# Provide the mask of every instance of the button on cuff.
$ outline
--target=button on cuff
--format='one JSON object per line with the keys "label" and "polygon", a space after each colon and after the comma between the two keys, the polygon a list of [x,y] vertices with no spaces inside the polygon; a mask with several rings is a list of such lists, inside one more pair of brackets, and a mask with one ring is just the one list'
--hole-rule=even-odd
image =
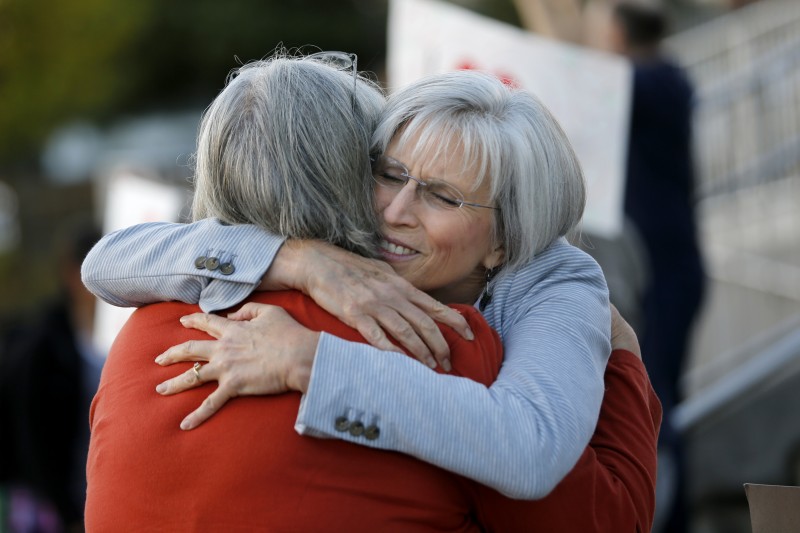
{"label": "button on cuff", "polygon": [[349,433],[354,437],[358,437],[364,434],[365,429],[363,423],[356,421],[351,424],[349,429]]}
{"label": "button on cuff", "polygon": [[364,437],[368,440],[375,440],[379,437],[380,433],[380,429],[374,425],[369,425],[364,431]]}
{"label": "button on cuff", "polygon": [[336,419],[334,425],[335,431],[344,432],[350,430],[350,422],[346,417],[342,416],[337,418]]}

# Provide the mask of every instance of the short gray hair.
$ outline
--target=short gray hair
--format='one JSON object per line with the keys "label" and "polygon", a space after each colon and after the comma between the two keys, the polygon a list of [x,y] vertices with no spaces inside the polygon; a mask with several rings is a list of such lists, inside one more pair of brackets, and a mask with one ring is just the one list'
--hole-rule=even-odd
{"label": "short gray hair", "polygon": [[321,239],[363,255],[374,255],[377,229],[371,193],[369,153],[370,139],[384,104],[383,94],[376,84],[359,76],[354,98],[353,71],[339,70],[321,60],[279,54],[269,59],[250,63],[232,72],[225,87],[206,110],[200,123],[195,160],[195,193],[192,208],[193,220],[216,217],[229,224],[255,224],[283,237]]}
{"label": "short gray hair", "polygon": [[460,71],[426,77],[390,95],[373,139],[372,153],[382,153],[399,132],[401,144],[415,139],[414,158],[444,157],[460,144],[464,151],[463,169],[476,165],[480,174],[476,189],[485,177],[490,177],[492,201],[500,208],[495,217],[495,242],[505,248],[505,272],[520,268],[559,237],[570,234],[577,229],[585,207],[586,187],[580,164],[565,134],[555,119],[539,100],[526,91],[510,87],[493,76],[473,71]]}

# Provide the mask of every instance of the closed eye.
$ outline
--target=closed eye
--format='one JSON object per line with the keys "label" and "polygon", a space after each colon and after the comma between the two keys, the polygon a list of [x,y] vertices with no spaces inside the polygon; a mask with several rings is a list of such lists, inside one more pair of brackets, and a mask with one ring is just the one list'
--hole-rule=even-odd
{"label": "closed eye", "polygon": [[444,207],[460,207],[461,201],[445,193],[441,192],[432,191],[428,191],[429,197],[436,203]]}
{"label": "closed eye", "polygon": [[403,185],[407,182],[407,178],[386,172],[383,172],[376,175],[379,180],[387,185],[397,186],[399,185]]}

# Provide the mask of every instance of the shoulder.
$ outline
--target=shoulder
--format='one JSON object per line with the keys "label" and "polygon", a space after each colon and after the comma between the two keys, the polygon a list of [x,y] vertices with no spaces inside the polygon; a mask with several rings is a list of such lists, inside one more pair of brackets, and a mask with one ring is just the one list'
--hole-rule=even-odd
{"label": "shoulder", "polygon": [[495,285],[491,302],[484,311],[489,323],[505,335],[506,328],[532,313],[537,315],[544,304],[548,307],[540,319],[553,319],[558,316],[570,315],[580,310],[584,314],[588,313],[597,316],[599,320],[608,320],[608,289],[602,270],[592,257],[562,238],[553,243],[522,268],[502,276]]}
{"label": "shoulder", "polygon": [[539,284],[543,282],[551,283],[572,280],[593,283],[605,288],[605,280],[601,269],[597,263],[589,254],[570,244],[565,239],[560,238],[539,254],[531,261],[516,271],[508,274],[499,280],[499,285],[525,290],[532,290]]}
{"label": "shoulder", "polygon": [[140,350],[142,346],[146,346],[156,354],[167,347],[172,339],[175,343],[182,342],[177,340],[188,331],[179,324],[180,317],[201,311],[198,305],[179,302],[161,302],[144,306],[135,310],[127,320],[114,340],[109,357],[111,359],[114,354]]}
{"label": "shoulder", "polygon": [[197,304],[189,304],[181,302],[169,301],[171,302],[161,302],[145,305],[134,310],[130,315],[119,334],[128,333],[132,330],[145,329],[150,330],[154,328],[158,329],[176,326],[180,317],[198,312],[202,312]]}

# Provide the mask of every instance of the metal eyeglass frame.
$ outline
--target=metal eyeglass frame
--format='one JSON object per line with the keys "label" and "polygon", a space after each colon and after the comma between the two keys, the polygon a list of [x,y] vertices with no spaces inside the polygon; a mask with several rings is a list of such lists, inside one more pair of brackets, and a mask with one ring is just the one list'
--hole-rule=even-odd
{"label": "metal eyeglass frame", "polygon": [[[429,183],[419,178],[410,175],[407,168],[403,163],[385,155],[374,155],[369,157],[373,171],[372,174],[373,179],[378,186],[390,189],[396,188],[391,185],[380,182],[375,176],[374,169],[379,160],[389,161],[395,166],[403,171],[400,176],[405,178],[405,182],[397,188],[399,190],[406,186],[409,180],[413,180],[422,188],[429,186]],[[452,208],[459,209],[465,205],[473,207],[489,209],[500,211],[500,207],[485,205],[467,201],[462,198],[456,198],[452,201],[459,203]],[[462,193],[453,187],[460,197]]]}

